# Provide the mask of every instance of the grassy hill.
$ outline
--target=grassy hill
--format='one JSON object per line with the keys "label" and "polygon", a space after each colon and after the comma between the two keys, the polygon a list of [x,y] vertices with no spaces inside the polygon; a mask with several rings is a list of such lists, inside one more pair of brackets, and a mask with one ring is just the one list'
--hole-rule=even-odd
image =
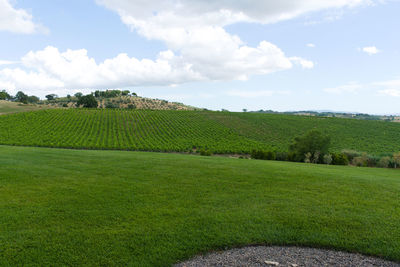
{"label": "grassy hill", "polygon": [[332,137],[332,150],[351,149],[373,153],[389,153],[400,150],[400,124],[386,122],[316,117],[309,117],[274,114],[239,113],[201,111],[167,111],[99,109],[95,110],[79,109],[55,109],[9,115],[0,117],[0,144],[14,145],[56,147],[71,148],[135,150],[156,151],[175,151],[188,152],[201,149],[209,150],[215,153],[249,153],[253,149],[287,151],[289,145],[293,138],[313,128],[319,129]]}
{"label": "grassy hill", "polygon": [[47,106],[39,105],[31,105],[8,101],[0,100],[0,115],[8,114],[13,113],[23,112],[30,111],[39,110],[43,109],[48,108]]}
{"label": "grassy hill", "polygon": [[0,146],[0,266],[34,265],[41,266],[83,265],[90,266],[166,266],[207,251],[251,244],[299,245],[331,248],[374,255],[400,261],[400,182],[398,170],[362,168],[234,159],[219,157],[199,157],[187,155],[116,151],[84,151]]}
{"label": "grassy hill", "polygon": [[[96,99],[98,102],[98,107],[103,109],[108,108],[130,109],[149,110],[199,110],[197,108],[180,103],[176,102],[170,102],[165,100],[148,98],[144,97],[136,96],[124,96],[120,95],[115,97],[97,97]],[[60,107],[77,108],[78,97],[72,96],[68,98],[66,97],[61,97],[54,100],[40,102],[41,104],[53,107],[62,108]]]}

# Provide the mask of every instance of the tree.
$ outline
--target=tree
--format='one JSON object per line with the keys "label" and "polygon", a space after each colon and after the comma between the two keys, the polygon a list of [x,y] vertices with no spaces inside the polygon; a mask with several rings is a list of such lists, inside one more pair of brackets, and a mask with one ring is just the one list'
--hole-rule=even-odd
{"label": "tree", "polygon": [[73,95],[75,96],[75,97],[79,99],[80,98],[84,95],[80,92],[77,93]]}
{"label": "tree", "polygon": [[121,95],[122,93],[122,96],[127,96],[131,93],[130,92],[129,90],[126,90],[122,91]]}
{"label": "tree", "polygon": [[26,104],[28,103],[28,95],[27,95],[21,91],[17,92],[17,93],[15,97],[16,101],[19,102]]}
{"label": "tree", "polygon": [[49,102],[50,101],[56,99],[58,96],[55,94],[50,94],[45,96]]}
{"label": "tree", "polygon": [[10,100],[11,98],[11,96],[4,90],[3,89],[0,93],[0,100]]}
{"label": "tree", "polygon": [[40,99],[38,97],[34,96],[28,96],[27,101],[29,103],[36,103],[40,101]]}
{"label": "tree", "polygon": [[298,137],[297,136],[294,140],[292,145],[290,145],[289,150],[294,153],[296,161],[304,161],[306,153],[311,153],[311,157],[313,162],[317,163],[320,159],[319,158],[324,155],[328,153],[330,144],[330,137],[323,134],[317,130],[312,130],[302,136]]}
{"label": "tree", "polygon": [[91,94],[88,95],[80,97],[77,103],[78,107],[79,106],[83,105],[84,108],[96,108],[98,107],[98,103],[95,97]]}

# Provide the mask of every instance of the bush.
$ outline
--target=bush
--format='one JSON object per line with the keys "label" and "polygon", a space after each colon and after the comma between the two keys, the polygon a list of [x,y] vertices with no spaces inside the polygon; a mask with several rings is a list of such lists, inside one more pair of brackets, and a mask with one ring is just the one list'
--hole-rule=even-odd
{"label": "bush", "polygon": [[330,165],[332,163],[333,159],[331,154],[327,154],[323,156],[323,162],[328,165]]}
{"label": "bush", "polygon": [[346,154],[342,153],[333,153],[332,156],[332,164],[335,165],[347,165],[349,164],[349,160]]}
{"label": "bush", "polygon": [[251,158],[255,159],[268,160],[275,160],[276,158],[276,153],[271,151],[266,151],[268,152],[262,151],[253,150],[251,154]]}
{"label": "bush", "polygon": [[204,149],[200,150],[200,155],[203,156],[211,156],[212,155],[211,151],[207,150],[202,150]]}
{"label": "bush", "polygon": [[366,153],[364,153],[360,156],[354,157],[352,161],[351,160],[352,165],[360,167],[367,167],[368,165],[368,157]]}
{"label": "bush", "polygon": [[349,161],[349,162],[353,161],[354,158],[357,157],[361,156],[363,154],[359,152],[354,150],[348,150],[344,149],[346,150],[342,150],[342,153],[346,156]]}
{"label": "bush", "polygon": [[388,168],[391,162],[391,158],[387,156],[383,157],[379,160],[379,161],[377,165],[379,167],[384,168]]}

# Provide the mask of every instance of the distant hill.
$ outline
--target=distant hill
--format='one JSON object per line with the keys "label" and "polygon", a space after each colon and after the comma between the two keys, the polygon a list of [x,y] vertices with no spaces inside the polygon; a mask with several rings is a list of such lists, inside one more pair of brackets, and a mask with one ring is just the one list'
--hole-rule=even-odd
{"label": "distant hill", "polygon": [[275,114],[219,112],[210,111],[139,110],[103,109],[51,109],[47,110],[0,116],[0,144],[14,145],[93,149],[107,149],[182,152],[190,152],[205,150],[215,153],[231,154],[236,153],[249,153],[254,149],[284,151],[288,150],[289,145],[295,137],[303,134],[311,129],[318,129],[332,137],[332,151],[339,151],[346,149],[350,149],[372,153],[391,153],[400,150],[400,124],[380,121],[375,121]]}
{"label": "distant hill", "polygon": [[379,120],[396,122],[400,122],[400,115],[374,115],[362,113],[350,112],[346,112],[324,111],[292,111],[280,112],[269,110],[260,110],[258,111],[251,111],[249,112],[256,113],[279,114],[295,115],[308,116],[325,117],[348,118],[354,119],[371,120]]}
{"label": "distant hill", "polygon": [[[147,98],[138,96],[129,96],[131,95],[124,96],[120,95],[115,97],[95,97],[99,104],[98,108],[106,108],[129,109],[137,109],[144,110],[142,109],[157,110],[199,110],[197,108],[180,103],[176,102],[171,102],[164,100]],[[63,108],[73,108],[77,107],[78,97],[72,96],[68,97],[57,98],[53,100],[48,101],[48,100],[39,102],[39,104],[46,105],[52,107]]]}
{"label": "distant hill", "polygon": [[26,104],[24,104],[16,102],[12,102],[8,101],[0,100],[0,115],[15,113],[29,111],[39,110],[49,108],[47,105]]}

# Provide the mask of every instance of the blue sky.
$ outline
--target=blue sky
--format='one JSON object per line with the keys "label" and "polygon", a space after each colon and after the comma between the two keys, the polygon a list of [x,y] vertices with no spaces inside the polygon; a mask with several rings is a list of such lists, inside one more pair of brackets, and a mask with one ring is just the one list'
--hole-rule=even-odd
{"label": "blue sky", "polygon": [[400,26],[400,1],[345,0],[331,1],[292,0],[274,1],[241,1],[151,0],[147,1],[109,0],[52,1],[44,0],[0,0],[0,88],[15,93],[19,90],[42,97],[50,92],[62,95],[79,91],[88,93],[96,89],[119,88],[128,88],[142,96],[165,99],[216,110],[224,108],[232,111],[270,109],[282,111],[289,110],[329,110],[359,112],[379,114],[400,114],[400,36],[396,31]]}

